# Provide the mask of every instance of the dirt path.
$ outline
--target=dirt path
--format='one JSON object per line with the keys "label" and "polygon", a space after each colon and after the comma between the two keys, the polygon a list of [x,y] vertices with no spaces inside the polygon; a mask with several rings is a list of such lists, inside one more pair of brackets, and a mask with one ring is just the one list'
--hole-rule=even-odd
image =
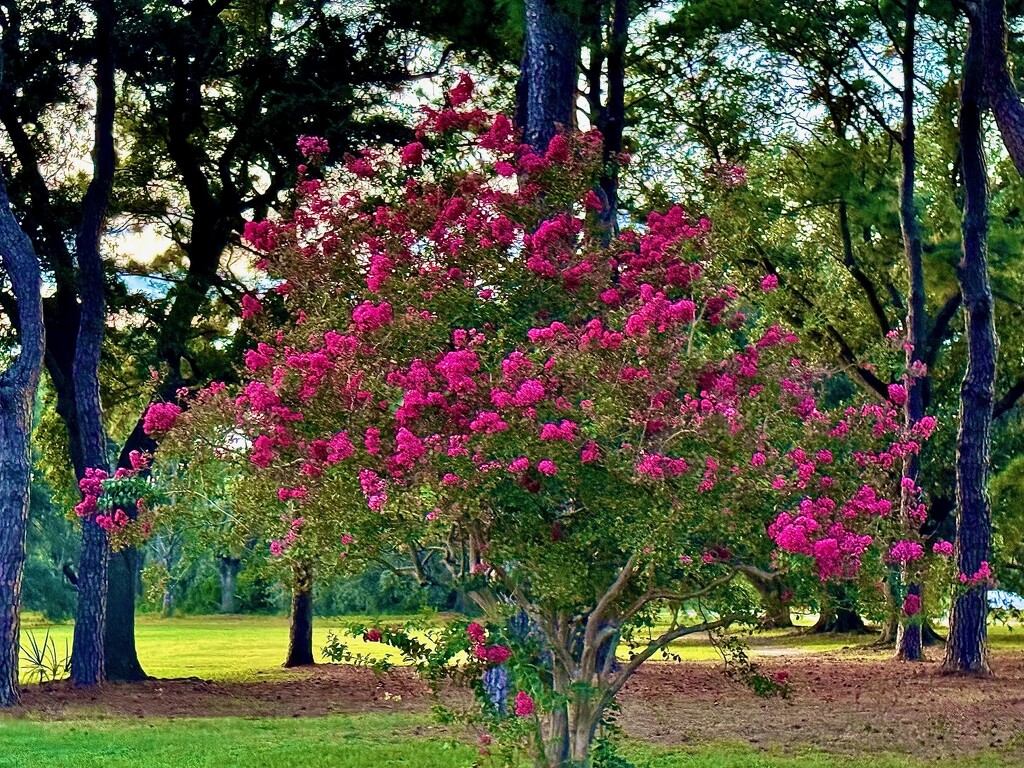
{"label": "dirt path", "polygon": [[[937,662],[909,665],[884,660],[853,660],[829,653],[764,660],[766,669],[788,668],[795,691],[790,701],[764,700],[725,680],[718,666],[710,664],[648,664],[623,690],[620,723],[629,735],[652,742],[675,745],[716,740],[736,740],[759,746],[777,745],[787,749],[811,746],[834,752],[893,752],[928,757],[992,750],[1024,755],[1024,655],[1003,653],[992,659],[999,677],[983,680],[941,676]],[[303,673],[301,678],[240,683],[212,682],[193,679],[148,681],[136,684],[109,684],[98,690],[76,690],[64,683],[28,687],[23,711],[28,716],[59,719],[98,716],[151,717],[241,716],[296,717],[365,712],[427,712],[432,702],[426,687],[407,670],[399,669],[381,678],[363,668],[322,666]]]}

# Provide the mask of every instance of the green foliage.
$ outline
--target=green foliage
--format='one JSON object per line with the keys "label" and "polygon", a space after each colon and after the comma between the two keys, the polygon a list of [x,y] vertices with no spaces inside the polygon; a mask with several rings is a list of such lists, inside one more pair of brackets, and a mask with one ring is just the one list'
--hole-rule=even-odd
{"label": "green foliage", "polygon": [[36,683],[50,682],[64,679],[70,675],[71,656],[69,644],[65,638],[63,652],[59,655],[56,641],[51,636],[47,629],[41,641],[35,632],[27,631],[20,645],[21,663],[25,668],[21,675]]}
{"label": "green foliage", "polygon": [[41,612],[48,621],[59,622],[74,616],[76,601],[76,593],[65,571],[73,571],[80,544],[77,528],[64,510],[56,504],[48,488],[38,479],[32,484],[26,548],[27,552],[22,593],[23,605],[26,610]]}

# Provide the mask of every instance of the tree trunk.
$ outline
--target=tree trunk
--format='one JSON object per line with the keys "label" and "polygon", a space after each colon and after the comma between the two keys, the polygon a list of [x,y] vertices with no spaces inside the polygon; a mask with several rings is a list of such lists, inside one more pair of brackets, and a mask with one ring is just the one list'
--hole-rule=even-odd
{"label": "tree trunk", "polygon": [[42,285],[39,264],[31,243],[19,226],[11,210],[4,181],[0,174],[0,264],[10,280],[17,305],[17,315],[11,318],[19,333],[20,352],[15,360],[0,376],[0,645],[0,707],[18,705],[20,696],[19,677],[21,591],[25,557],[26,526],[29,512],[32,461],[30,444],[33,408],[43,362],[45,339],[41,293]]}
{"label": "tree trunk", "polygon": [[814,633],[866,633],[867,629],[863,621],[857,612],[843,607],[839,607],[820,615],[818,620],[810,631]]}
{"label": "tree trunk", "polygon": [[[956,486],[958,520],[954,554],[960,576],[970,580],[990,557],[991,516],[987,491],[990,431],[993,409],[998,343],[994,324],[993,301],[987,267],[988,190],[982,127],[982,105],[984,76],[981,19],[971,17],[969,42],[965,53],[960,98],[960,145],[963,168],[964,205],[963,222],[963,255],[957,270],[965,313],[968,361],[960,398],[960,424],[957,437]],[[989,674],[987,654],[987,580],[957,588],[951,613],[944,668],[948,672]]]}
{"label": "tree trunk", "polygon": [[764,612],[761,618],[761,627],[769,629],[793,627],[789,602],[785,600],[786,586],[782,577],[777,574],[752,568],[745,568],[741,571],[750,583],[759,594]]}
{"label": "tree trunk", "polygon": [[[924,660],[922,626],[923,614],[919,613],[915,616],[908,616],[901,610],[899,627],[896,639],[896,659],[903,661],[920,661]],[[919,599],[921,596],[921,589],[918,583],[909,583],[907,590],[907,595],[916,595]]]}
{"label": "tree trunk", "polygon": [[220,610],[222,614],[235,614],[237,611],[236,596],[237,578],[240,568],[241,559],[227,556],[221,556],[219,567],[221,594],[221,603]]}
{"label": "tree trunk", "polygon": [[818,620],[810,630],[811,633],[863,633],[867,632],[864,622],[856,611],[844,605],[846,598],[846,589],[840,585],[829,589],[822,596],[822,603]]}
{"label": "tree trunk", "polygon": [[[611,26],[608,43],[607,68],[608,96],[606,105],[601,112],[602,120],[598,126],[604,138],[603,158],[604,166],[599,184],[603,194],[603,208],[600,214],[603,230],[607,242],[618,233],[618,168],[615,157],[623,151],[623,137],[625,117],[625,54],[628,41],[629,13],[629,0],[612,0]],[[596,78],[600,81],[600,72]]]}
{"label": "tree trunk", "polygon": [[[107,580],[107,611],[104,635],[104,651],[108,679],[132,682],[148,678],[138,659],[135,637],[136,598],[142,591],[140,576],[144,554],[135,547],[129,547],[111,556]],[[155,449],[155,443],[145,435],[140,418],[122,447],[117,464],[119,468],[131,469],[131,453],[135,451],[146,452]],[[124,506],[124,510],[133,521],[138,517],[138,510],[134,504]]]}
{"label": "tree trunk", "polygon": [[[73,367],[76,413],[80,431],[81,454],[86,466],[106,470],[109,466],[100,397],[99,370],[106,318],[104,274],[100,252],[100,239],[105,223],[115,164],[113,129],[115,108],[114,7],[112,0],[96,0],[94,4],[96,19],[96,109],[93,154],[93,175],[82,201],[81,220],[76,234],[75,249],[79,271],[79,293],[81,312]],[[82,520],[82,551],[78,575],[78,608],[74,632],[71,677],[75,685],[93,685],[103,681],[105,674],[103,639],[105,619],[109,545],[106,534],[91,517]]]}
{"label": "tree trunk", "polygon": [[[909,287],[906,324],[907,340],[906,364],[909,372],[916,365],[923,365],[926,348],[926,300],[922,242],[915,201],[916,154],[915,137],[915,57],[917,0],[907,0],[904,7],[905,17],[902,57],[903,81],[901,148],[902,170],[900,190],[900,217]],[[896,659],[914,661],[923,659],[920,616],[908,617],[899,605],[899,627],[896,638]],[[927,393],[928,378],[907,379],[908,396],[904,408],[904,424],[908,430],[923,418]],[[912,507],[919,503],[913,489],[903,488],[901,503],[901,516],[904,528],[908,533],[920,528],[912,514]],[[904,568],[900,573],[906,595],[920,595],[920,586],[916,575]],[[907,456],[904,467],[904,475],[918,485],[920,472],[920,461],[918,455]]]}
{"label": "tree trunk", "polygon": [[288,667],[306,666],[315,664],[313,649],[313,603],[312,599],[313,577],[312,567],[308,565],[295,565],[289,636],[288,656],[283,666]]}
{"label": "tree trunk", "polygon": [[517,120],[524,129],[525,142],[539,152],[545,149],[559,126],[567,130],[573,127],[575,101],[577,86],[577,58],[579,54],[579,21],[566,12],[560,0],[525,0],[525,48],[521,69],[521,84],[518,90],[520,96]]}
{"label": "tree trunk", "polygon": [[1006,149],[1019,173],[1024,177],[1024,106],[1009,71],[1007,48],[1007,31],[1005,5],[1005,0],[980,0],[970,16],[972,31],[978,27],[981,63],[984,70],[982,83]]}
{"label": "tree trunk", "polygon": [[161,603],[161,618],[172,618],[174,609],[173,598],[173,587],[169,581],[163,592]]}
{"label": "tree trunk", "polygon": [[554,663],[552,670],[552,686],[557,698],[550,711],[541,722],[541,749],[536,764],[545,768],[554,768],[565,765],[569,757],[570,741],[570,733],[569,710],[565,699],[570,695],[570,681],[559,664]]}
{"label": "tree trunk", "polygon": [[128,547],[111,555],[107,581],[107,607],[103,640],[107,679],[122,681],[138,681],[148,678],[138,659],[135,640],[135,620],[136,576],[140,569],[141,554],[136,547]]}

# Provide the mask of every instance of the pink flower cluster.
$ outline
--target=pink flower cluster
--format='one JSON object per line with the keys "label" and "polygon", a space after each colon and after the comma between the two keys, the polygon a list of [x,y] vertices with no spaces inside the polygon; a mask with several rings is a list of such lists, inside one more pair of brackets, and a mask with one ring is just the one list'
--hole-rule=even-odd
{"label": "pink flower cluster", "polygon": [[518,691],[514,700],[514,706],[513,710],[515,715],[519,717],[528,717],[535,711],[535,703],[532,697],[526,691]]}
{"label": "pink flower cluster", "polygon": [[[304,518],[298,517],[291,520],[285,536],[280,539],[272,540],[269,545],[269,549],[272,556],[276,557],[280,557],[296,543],[300,532],[305,523]],[[282,519],[287,521],[287,518]]]}
{"label": "pink flower cluster", "polygon": [[893,544],[889,551],[889,558],[892,562],[896,562],[905,565],[924,556],[924,551],[922,546],[919,542],[907,540],[900,540]]}
{"label": "pink flower cluster", "polygon": [[95,523],[109,533],[122,529],[130,524],[130,519],[126,513],[121,509],[117,509],[112,515],[96,514]]}
{"label": "pink flower cluster", "polygon": [[511,650],[505,646],[501,645],[494,645],[488,646],[481,643],[474,645],[473,652],[476,658],[494,665],[500,665],[505,663],[511,658],[512,654]]}
{"label": "pink flower cluster", "polygon": [[848,529],[841,520],[833,520],[836,507],[836,502],[826,496],[815,499],[806,498],[801,501],[798,514],[781,513],[768,528],[769,537],[784,551],[811,557],[814,561],[820,580],[853,576],[859,570],[861,557],[874,540],[871,536],[858,534]]}
{"label": "pink flower cluster", "polygon": [[86,468],[84,476],[79,482],[79,488],[82,494],[82,501],[74,507],[76,515],[80,518],[90,518],[98,512],[98,502],[104,491],[103,483],[109,476],[107,472],[98,468]]}
{"label": "pink flower cluster", "polygon": [[933,552],[943,557],[948,557],[952,556],[954,549],[953,545],[951,542],[943,540],[935,543],[932,548]]}
{"label": "pink flower cluster", "polygon": [[920,613],[922,605],[920,596],[916,594],[908,594],[905,599],[902,606],[903,613],[909,617],[917,616]]}
{"label": "pink flower cluster", "polygon": [[304,158],[318,160],[324,158],[331,151],[328,142],[324,139],[320,137],[302,135],[297,139],[297,146]]}
{"label": "pink flower cluster", "polygon": [[148,435],[153,436],[167,432],[173,428],[178,417],[182,411],[181,407],[173,403],[155,402],[148,407],[143,419],[143,430]]}
{"label": "pink flower cluster", "polygon": [[971,575],[960,573],[958,578],[960,583],[972,588],[982,584],[988,584],[992,579],[994,574],[988,562],[982,561],[977,571]]}
{"label": "pink flower cluster", "polygon": [[359,472],[359,480],[362,491],[367,500],[369,508],[374,511],[381,511],[386,503],[388,498],[386,490],[387,486],[386,482],[374,471],[369,469],[364,469]]}
{"label": "pink flower cluster", "polygon": [[392,305],[386,301],[376,304],[366,301],[355,307],[352,313],[352,319],[358,330],[364,333],[378,329],[391,323],[393,319]]}

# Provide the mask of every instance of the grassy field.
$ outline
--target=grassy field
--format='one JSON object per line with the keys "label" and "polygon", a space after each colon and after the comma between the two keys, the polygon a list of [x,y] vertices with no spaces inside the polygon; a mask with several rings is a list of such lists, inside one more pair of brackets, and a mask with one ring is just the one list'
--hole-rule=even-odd
{"label": "grassy field", "polygon": [[[0,720],[0,765],[4,768],[134,768],[139,765],[148,768],[295,768],[354,768],[402,766],[409,768],[458,768],[471,765],[478,755],[473,747],[447,739],[425,716],[387,714],[294,719],[253,719],[229,718],[134,722],[121,720],[38,722]],[[657,750],[637,744],[627,744],[623,754],[643,768],[936,768],[944,763],[918,761],[898,756],[843,757],[814,751],[790,755],[731,744],[718,744],[689,749]],[[959,768],[1009,768],[1010,764],[994,754],[957,760]]]}
{"label": "grassy field", "polygon": [[[140,660],[147,672],[154,677],[196,677],[219,680],[263,679],[289,674],[281,669],[288,640],[288,618],[273,616],[204,616],[167,619],[151,616],[140,616],[137,623],[137,643]],[[836,651],[870,643],[870,636],[800,635],[790,630],[776,630],[748,638],[752,656],[779,653],[782,648],[806,653]],[[345,617],[317,619],[314,623],[314,651],[319,655],[330,631],[339,634],[353,652],[371,656],[397,658],[379,643],[367,643],[343,633],[345,628],[355,623],[402,622],[403,617],[389,617],[382,619]],[[30,632],[40,643],[48,632],[61,658],[71,644],[72,624],[48,625],[37,616],[27,616],[23,626],[24,643]],[[698,635],[673,645],[670,651],[688,661],[714,661],[720,658],[704,637]],[[1024,649],[1024,629],[995,626],[990,629],[993,649]],[[855,647],[848,655],[856,655]]]}
{"label": "grassy field", "polygon": [[[137,647],[140,660],[149,675],[156,677],[196,677],[215,680],[265,679],[269,676],[290,674],[281,669],[288,643],[288,618],[273,616],[205,616],[165,619],[153,616],[139,616],[136,628]],[[314,652],[319,655],[331,631],[341,636],[353,652],[380,657],[394,657],[381,643],[367,643],[343,633],[344,629],[361,619],[317,619],[314,623]],[[31,633],[41,643],[48,632],[61,657],[70,646],[73,629],[71,624],[48,625],[37,617],[29,617],[23,628],[23,646]]]}
{"label": "grassy field", "polygon": [[[64,720],[44,720],[31,713],[18,716],[0,715],[0,768],[34,768],[38,766],[89,768],[132,766],[190,768],[205,766],[276,768],[286,766],[352,768],[407,766],[411,768],[457,768],[475,763],[477,750],[463,739],[460,743],[423,713],[368,711],[364,714],[317,717],[225,717],[135,718],[83,709]],[[309,675],[280,668],[287,642],[288,624],[286,617],[186,617],[170,619],[142,616],[137,625],[139,656],[148,673],[157,677],[193,677],[224,681],[272,680]],[[625,743],[623,753],[641,768],[937,768],[943,764],[901,755],[842,755],[801,748],[786,752],[728,743],[669,749],[634,741]],[[870,637],[805,636],[788,631],[766,632],[748,639],[753,655],[813,655],[845,649],[842,658],[880,657],[879,652],[856,647],[870,642]],[[41,640],[47,631],[61,654],[66,640],[70,644],[72,625],[48,626],[37,617],[28,616],[23,630]],[[996,752],[956,758],[960,768],[998,768],[1020,764]],[[672,649],[688,661],[711,661],[718,657],[706,640],[694,638]],[[1024,629],[991,628],[993,649],[1024,651]],[[356,622],[379,623],[371,619],[317,619],[314,645],[319,653],[330,630],[339,633]],[[372,654],[386,653],[386,648],[343,635],[354,652]],[[381,622],[401,621],[392,617]]]}

